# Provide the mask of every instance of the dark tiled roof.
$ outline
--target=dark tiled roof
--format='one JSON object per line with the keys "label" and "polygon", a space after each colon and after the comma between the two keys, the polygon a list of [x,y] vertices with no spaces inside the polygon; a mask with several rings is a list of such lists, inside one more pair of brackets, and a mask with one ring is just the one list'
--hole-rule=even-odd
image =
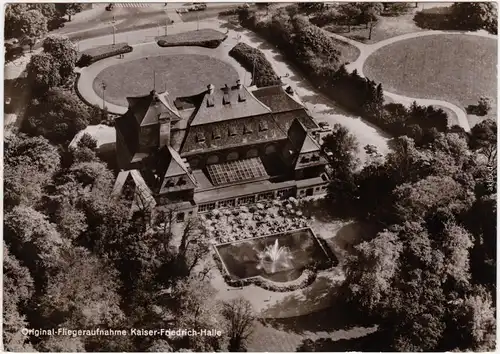
{"label": "dark tiled roof", "polygon": [[305,109],[299,109],[299,110],[277,113],[273,114],[277,123],[286,131],[291,127],[293,120],[297,119],[301,122],[304,127],[309,130],[318,128],[317,124],[314,121],[310,116]]}
{"label": "dark tiled roof", "polygon": [[157,124],[160,116],[173,120],[177,120],[181,119],[178,111],[168,93],[169,92],[157,93],[151,90],[151,93],[145,96],[137,97],[126,97],[129,104],[129,110],[133,112],[138,124],[142,125]]}
{"label": "dark tiled roof", "polygon": [[282,86],[278,85],[279,86],[271,86],[257,89],[252,92],[254,96],[267,106],[275,113],[290,111],[294,110],[303,109],[303,106],[289,95],[286,93]]}
{"label": "dark tiled roof", "polygon": [[[269,114],[259,116],[215,122],[211,124],[197,125],[189,127],[189,129],[181,149],[181,155],[184,156],[209,150],[221,150],[231,147],[271,141],[283,140],[287,138],[286,132],[277,125],[273,117]],[[263,121],[266,123],[268,129],[264,130],[259,127]],[[236,135],[230,134],[230,130],[234,130]],[[204,140],[199,139],[200,135]],[[246,129],[247,133],[243,133]]]}
{"label": "dark tiled roof", "polygon": [[121,171],[118,175],[113,188],[112,196],[117,197],[122,196],[125,187],[128,186],[133,189],[133,195],[132,210],[138,210],[142,208],[153,208],[156,204],[155,200],[149,187],[148,187],[141,174],[138,170],[129,170],[127,171]]}
{"label": "dark tiled roof", "polygon": [[258,115],[269,114],[271,110],[254,97],[243,85],[238,88],[235,86],[230,88],[215,88],[212,93],[207,91],[191,123],[191,126],[200,125]]}
{"label": "dark tiled roof", "polygon": [[[136,151],[138,146],[138,131],[139,127],[134,115],[131,111],[127,111],[123,116],[119,117],[115,121],[115,129],[117,129],[123,137],[128,150],[132,156]],[[119,153],[119,151],[116,152]]]}

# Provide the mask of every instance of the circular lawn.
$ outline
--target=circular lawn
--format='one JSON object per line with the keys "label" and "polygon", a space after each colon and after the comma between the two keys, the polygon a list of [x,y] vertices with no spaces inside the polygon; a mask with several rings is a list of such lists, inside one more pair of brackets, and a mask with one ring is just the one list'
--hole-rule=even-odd
{"label": "circular lawn", "polygon": [[496,101],[497,63],[497,44],[494,39],[476,36],[460,34],[439,34],[419,37],[398,42],[381,48],[368,57],[363,68],[364,74],[371,79],[382,83],[385,90],[398,94],[416,98],[438,99],[447,101],[464,108],[471,104],[476,104],[480,96],[485,95]]}
{"label": "circular lawn", "polygon": [[93,88],[99,97],[102,97],[102,82],[106,84],[105,93],[105,101],[122,106],[128,106],[126,97],[146,95],[153,89],[155,74],[156,90],[161,92],[166,89],[173,98],[198,94],[205,90],[208,84],[213,84],[217,87],[221,87],[225,84],[234,85],[238,77],[237,71],[228,63],[206,55],[184,54],[180,55],[165,55],[139,59],[106,68],[98,74],[93,83]]}

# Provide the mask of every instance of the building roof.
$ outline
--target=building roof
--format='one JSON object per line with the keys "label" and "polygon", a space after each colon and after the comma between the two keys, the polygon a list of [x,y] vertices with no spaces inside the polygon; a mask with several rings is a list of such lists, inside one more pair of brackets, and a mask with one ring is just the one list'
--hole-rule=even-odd
{"label": "building roof", "polygon": [[118,175],[113,188],[112,196],[116,197],[123,196],[125,187],[130,187],[133,193],[132,206],[133,211],[146,208],[147,209],[152,208],[156,206],[156,202],[149,188],[138,170],[129,170],[127,171],[121,171]]}
{"label": "building roof", "polygon": [[315,152],[320,150],[320,147],[309,134],[306,134],[306,136],[303,142],[302,146],[300,150],[300,153],[304,153]]}
{"label": "building roof", "polygon": [[225,87],[217,89],[212,87],[207,90],[200,105],[191,122],[191,126],[200,125],[252,116],[262,115],[271,113],[271,109],[263,104],[250,93],[247,88],[241,85],[230,87]]}
{"label": "building roof", "polygon": [[277,85],[257,89],[252,92],[255,97],[271,109],[273,113],[277,113],[301,109],[305,107],[296,99],[286,92],[281,85]]}
{"label": "building roof", "polygon": [[[165,146],[159,155],[159,168],[157,171],[162,174],[160,182],[160,187],[159,194],[184,190],[193,189],[197,186],[197,182],[192,173],[189,166],[187,164],[171,146]],[[166,163],[166,169],[165,166],[165,161]]]}
{"label": "building roof", "polygon": [[152,90],[149,95],[137,97],[126,97],[129,104],[129,111],[131,111],[136,119],[138,124],[142,126],[145,125],[156,124],[159,122],[159,118],[164,118],[176,121],[181,119],[180,115],[169,95],[167,91],[158,94],[155,90]]}
{"label": "building roof", "polygon": [[283,140],[287,138],[286,131],[279,126],[270,113],[265,115],[257,116],[236,119],[216,122],[211,124],[197,125],[189,127],[181,151],[182,156],[203,152],[221,150],[233,147],[242,146],[259,143]]}

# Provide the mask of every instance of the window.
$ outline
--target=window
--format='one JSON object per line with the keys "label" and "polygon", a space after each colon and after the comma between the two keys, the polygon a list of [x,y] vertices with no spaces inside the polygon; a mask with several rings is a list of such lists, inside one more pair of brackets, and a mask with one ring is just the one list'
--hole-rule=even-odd
{"label": "window", "polygon": [[238,205],[243,205],[248,204],[255,203],[255,196],[248,196],[246,197],[242,197],[238,199]]}
{"label": "window", "polygon": [[243,102],[247,100],[246,99],[245,95],[241,92],[239,92],[238,96],[238,100],[239,102]]}
{"label": "window", "polygon": [[244,134],[251,134],[253,131],[250,125],[251,124],[245,124],[244,127]]}
{"label": "window", "polygon": [[237,135],[237,131],[235,126],[234,125],[230,125],[228,129],[229,133],[229,136],[235,136]]}
{"label": "window", "polygon": [[223,105],[225,105],[230,104],[230,100],[229,95],[230,94],[224,93],[223,98]]}
{"label": "window", "polygon": [[176,220],[179,224],[179,222],[183,222],[185,217],[185,214],[182,212],[178,212],[176,216]]}
{"label": "window", "polygon": [[177,185],[180,186],[186,185],[186,181],[184,177],[180,177],[178,180]]}
{"label": "window", "polygon": [[228,200],[221,201],[218,203],[218,207],[222,209],[223,208],[227,208],[234,207],[236,203],[235,204],[235,199],[232,199]]}
{"label": "window", "polygon": [[203,133],[204,132],[199,132],[197,133],[196,134],[196,141],[200,143],[201,142],[205,142],[205,137]]}
{"label": "window", "polygon": [[218,130],[214,130],[212,134],[214,140],[221,139],[221,135],[219,131]]}
{"label": "window", "polygon": [[227,155],[227,159],[228,161],[232,161],[237,160],[239,156],[238,152],[234,151],[232,152],[231,152]]}
{"label": "window", "polygon": [[205,212],[215,209],[215,203],[206,203],[208,204],[203,204],[199,205],[198,210],[198,212],[202,213]]}
{"label": "window", "polygon": [[286,188],[288,189],[284,189],[277,191],[277,197],[283,199],[292,196],[294,196],[294,192],[293,188]]}
{"label": "window", "polygon": [[219,162],[219,157],[216,155],[210,155],[207,160],[207,164],[215,164]]}
{"label": "window", "polygon": [[257,199],[260,201],[263,200],[270,200],[274,199],[274,193],[272,192],[266,192],[268,193],[263,193],[259,194]]}
{"label": "window", "polygon": [[213,96],[209,96],[208,98],[207,96],[207,107],[213,107],[214,105],[214,100]]}
{"label": "window", "polygon": [[259,124],[259,130],[262,131],[267,131],[268,129],[268,122],[266,121],[260,121]]}
{"label": "window", "polygon": [[311,157],[311,161],[319,161],[320,157],[318,155],[314,155]]}
{"label": "window", "polygon": [[309,158],[305,156],[302,157],[300,162],[303,163],[307,163],[309,162]]}

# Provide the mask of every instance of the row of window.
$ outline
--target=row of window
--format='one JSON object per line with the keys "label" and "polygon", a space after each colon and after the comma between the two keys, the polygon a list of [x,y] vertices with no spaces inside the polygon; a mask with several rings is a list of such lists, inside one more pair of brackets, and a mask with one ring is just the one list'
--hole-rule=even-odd
{"label": "row of window", "polygon": [[[234,136],[238,135],[237,128],[235,125],[230,125],[228,128],[228,136]],[[196,132],[196,140],[198,143],[205,142],[206,138],[204,132]],[[267,121],[260,121],[259,124],[259,131],[262,132],[269,130]],[[212,133],[212,140],[216,140],[221,139],[222,136],[220,130],[213,130]],[[253,133],[253,129],[250,124],[245,124],[243,128],[243,134],[249,134]]]}
{"label": "row of window", "polygon": [[[258,201],[275,199],[275,192],[266,192],[257,195],[247,196],[236,199],[231,199],[219,201],[217,206],[215,202],[211,203],[202,204],[198,206],[198,212],[202,213],[216,209],[216,206],[221,209],[234,207],[238,205],[243,205],[252,204]],[[293,187],[280,190],[276,191],[276,196],[283,199],[295,195],[295,190]]]}

